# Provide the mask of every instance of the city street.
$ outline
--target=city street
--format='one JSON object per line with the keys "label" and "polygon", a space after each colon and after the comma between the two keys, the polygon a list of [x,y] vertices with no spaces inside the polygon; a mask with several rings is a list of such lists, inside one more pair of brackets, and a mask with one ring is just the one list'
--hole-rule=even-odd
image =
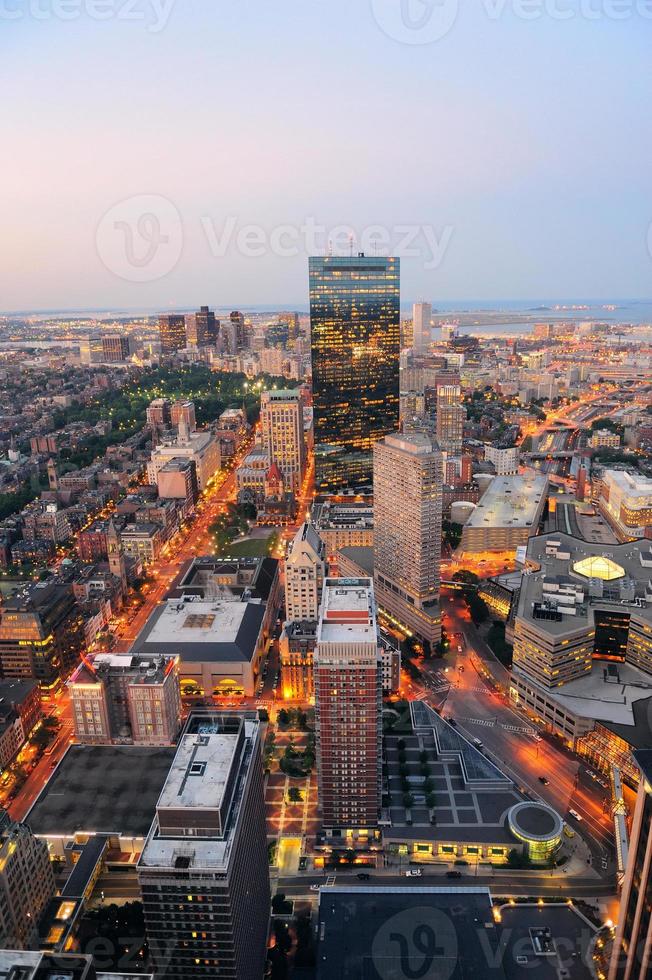
{"label": "city street", "polygon": [[195,518],[166,545],[160,559],[147,567],[148,575],[155,580],[153,584],[145,585],[143,589],[144,602],[134,615],[121,617],[125,620],[114,630],[116,637],[115,652],[127,652],[157,605],[162,600],[183,563],[199,555],[211,554],[213,550],[210,540],[209,528],[228,503],[234,501],[236,496],[236,467],[251,449],[254,437],[252,433],[246,442],[242,445],[229,468],[217,473],[212,484],[202,493]]}
{"label": "city street", "polygon": [[[507,696],[508,671],[495,658],[470,621],[462,597],[455,593],[444,604],[447,631],[451,637],[451,652],[446,659],[451,686],[443,707],[443,715],[453,718],[464,733],[483,742],[485,752],[526,792],[547,802],[601,855],[611,851],[613,844],[612,825],[608,810],[608,792],[591,779],[584,764],[547,735],[537,741],[535,728],[529,720],[510,706]],[[581,815],[582,823],[578,822],[567,813],[571,808]],[[464,633],[465,642],[461,644],[452,634]],[[442,703],[441,697],[432,701],[433,705]],[[457,651],[457,645],[463,646],[462,654]],[[541,782],[541,778],[547,779],[547,786]]]}

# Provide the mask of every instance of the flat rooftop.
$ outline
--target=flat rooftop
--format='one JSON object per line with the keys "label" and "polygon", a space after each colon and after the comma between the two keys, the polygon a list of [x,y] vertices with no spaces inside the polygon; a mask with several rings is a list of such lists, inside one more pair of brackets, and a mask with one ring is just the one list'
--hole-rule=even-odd
{"label": "flat rooftop", "polygon": [[352,579],[325,579],[317,638],[318,643],[362,643],[377,642],[377,633],[373,594],[373,581],[367,577]]}
{"label": "flat rooftop", "polygon": [[373,506],[360,502],[352,502],[350,503],[318,503],[313,506],[312,519],[316,527],[321,530],[336,530],[373,529]]}
{"label": "flat rooftop", "polygon": [[[499,934],[493,919],[490,889],[469,886],[451,887],[410,885],[406,886],[336,886],[321,889],[319,899],[317,980],[384,980],[406,976],[404,960],[407,952],[414,953],[414,938],[418,933],[433,938],[432,967],[424,976],[441,977],[447,980],[467,980],[472,977],[482,977],[488,980],[506,980],[499,949]],[[423,963],[423,953],[417,963]]]}
{"label": "flat rooftop", "polygon": [[[517,615],[533,622],[537,628],[556,636],[586,629],[588,624],[593,624],[596,610],[605,609],[633,615],[652,624],[652,593],[650,586],[652,571],[648,543],[643,541],[612,544],[585,541],[562,532],[550,532],[530,539],[527,548],[527,562],[533,567],[530,573],[523,576]],[[556,581],[571,584],[584,593],[584,602],[573,605],[574,613],[547,618],[535,615],[534,604],[544,604],[546,600],[544,585]],[[595,578],[589,577],[593,568]]]}
{"label": "flat rooftop", "polygon": [[134,650],[140,653],[179,655],[184,661],[250,663],[255,653],[265,614],[265,605],[259,601],[240,601],[236,599],[202,599],[191,595],[169,600],[155,609],[134,644]]}
{"label": "flat rooftop", "polygon": [[222,805],[229,774],[232,768],[239,739],[237,734],[211,734],[203,735],[187,734],[182,737],[158,802],[158,807],[218,807]]}
{"label": "flat rooftop", "polygon": [[617,670],[618,679],[608,674],[606,662],[594,661],[591,671],[584,676],[565,684],[561,687],[548,692],[557,701],[571,713],[603,722],[621,725],[635,725],[634,708],[637,701],[643,701],[652,698],[652,677],[633,665],[626,663],[619,663],[611,666]]}
{"label": "flat rooftop", "polygon": [[111,653],[98,653],[81,662],[69,679],[69,684],[89,684],[98,683],[109,675],[126,677],[130,684],[148,685],[164,683],[170,658],[127,653],[123,654]]}
{"label": "flat rooftop", "polygon": [[42,836],[71,836],[80,831],[138,837],[145,837],[150,827],[160,793],[173,761],[176,750],[172,747],[112,746],[71,745],[26,816],[25,821],[35,834]]}
{"label": "flat rooftop", "polygon": [[[251,765],[260,753],[260,723],[257,714],[244,713],[233,715],[196,713],[191,715],[157,804],[160,811],[152,823],[139,860],[139,869],[155,868],[216,869],[227,872],[236,828],[242,816],[241,805]],[[183,836],[166,830],[166,811],[176,813],[183,808],[221,810],[225,823],[212,835]],[[191,771],[195,763],[199,764],[196,776]]]}
{"label": "flat rooftop", "polygon": [[[505,950],[503,961],[506,980],[558,980],[562,976],[569,980],[592,980],[594,973],[587,965],[590,961],[590,943],[596,931],[578,913],[573,906],[560,906],[546,905],[534,907],[516,904],[501,908],[501,922],[497,928],[501,943]],[[548,930],[552,949],[552,955],[540,955],[534,948],[532,930]],[[517,958],[525,957],[526,962],[518,962]]]}
{"label": "flat rooftop", "polygon": [[606,470],[604,475],[609,481],[618,485],[620,489],[628,495],[646,497],[652,500],[652,478],[643,475],[638,473],[632,473],[628,471],[614,470]]}
{"label": "flat rooftop", "polygon": [[484,528],[527,528],[533,524],[542,498],[547,491],[548,477],[535,474],[496,476],[481,498],[470,518],[465,525],[465,529]]}
{"label": "flat rooftop", "polygon": [[385,439],[385,445],[390,447],[412,455],[419,456],[430,454],[438,448],[426,434],[413,432],[404,434],[394,434],[388,435]]}
{"label": "flat rooftop", "polygon": [[367,575],[372,578],[374,570],[374,551],[373,547],[363,546],[349,546],[339,549],[338,554],[342,556]]}

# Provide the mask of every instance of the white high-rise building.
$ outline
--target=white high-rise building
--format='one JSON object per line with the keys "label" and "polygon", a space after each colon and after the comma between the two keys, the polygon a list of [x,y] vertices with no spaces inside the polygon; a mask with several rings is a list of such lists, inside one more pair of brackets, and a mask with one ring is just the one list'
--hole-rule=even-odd
{"label": "white high-rise building", "polygon": [[286,620],[291,621],[317,620],[318,616],[324,579],[326,575],[325,546],[312,524],[304,523],[299,529],[293,540],[285,565]]}
{"label": "white high-rise building", "polygon": [[413,349],[418,352],[426,351],[430,345],[431,337],[432,305],[426,302],[422,302],[413,304]]}
{"label": "white high-rise building", "polygon": [[376,595],[380,607],[401,624],[430,643],[437,643],[441,637],[441,618],[439,605],[441,550],[443,463],[441,450],[425,432],[388,436],[374,446],[374,572]]}

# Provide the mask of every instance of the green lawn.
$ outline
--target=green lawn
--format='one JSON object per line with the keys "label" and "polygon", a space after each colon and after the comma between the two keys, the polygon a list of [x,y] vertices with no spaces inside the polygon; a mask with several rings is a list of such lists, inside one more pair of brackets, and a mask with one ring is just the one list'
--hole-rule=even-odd
{"label": "green lawn", "polygon": [[272,532],[265,538],[248,539],[228,545],[224,552],[225,556],[242,557],[261,557],[268,556],[272,551],[275,546],[276,542],[278,536],[276,532]]}

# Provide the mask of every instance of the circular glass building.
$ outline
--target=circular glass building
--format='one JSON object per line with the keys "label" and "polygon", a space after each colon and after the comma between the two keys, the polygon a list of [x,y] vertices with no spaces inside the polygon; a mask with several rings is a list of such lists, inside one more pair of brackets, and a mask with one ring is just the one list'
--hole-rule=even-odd
{"label": "circular glass building", "polygon": [[561,844],[563,828],[563,819],[549,806],[541,802],[526,801],[513,806],[509,811],[507,817],[510,832],[516,839],[525,845],[525,852],[533,863],[545,863],[557,850]]}

